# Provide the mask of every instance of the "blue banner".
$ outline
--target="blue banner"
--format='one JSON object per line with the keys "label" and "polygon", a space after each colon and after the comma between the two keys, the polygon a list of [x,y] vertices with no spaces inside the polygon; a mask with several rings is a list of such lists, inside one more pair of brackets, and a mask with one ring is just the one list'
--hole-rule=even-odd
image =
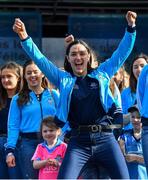
{"label": "blue banner", "polygon": [[0,64],[2,64],[8,61],[15,61],[19,63],[19,64],[23,64],[25,61],[29,59],[29,58],[21,47],[20,42],[20,40],[15,32],[13,32],[12,27],[15,20],[15,18],[19,18],[25,23],[26,29],[29,35],[29,37],[30,35],[41,50],[42,27],[41,15],[38,13],[25,12],[23,13],[0,13]]}

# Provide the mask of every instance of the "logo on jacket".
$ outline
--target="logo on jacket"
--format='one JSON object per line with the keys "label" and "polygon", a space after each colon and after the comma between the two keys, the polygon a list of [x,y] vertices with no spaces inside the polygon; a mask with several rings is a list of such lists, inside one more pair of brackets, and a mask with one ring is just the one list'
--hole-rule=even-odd
{"label": "logo on jacket", "polygon": [[79,86],[76,84],[75,84],[73,89],[79,89]]}
{"label": "logo on jacket", "polygon": [[90,89],[97,89],[98,88],[98,84],[94,82],[91,82],[90,87]]}

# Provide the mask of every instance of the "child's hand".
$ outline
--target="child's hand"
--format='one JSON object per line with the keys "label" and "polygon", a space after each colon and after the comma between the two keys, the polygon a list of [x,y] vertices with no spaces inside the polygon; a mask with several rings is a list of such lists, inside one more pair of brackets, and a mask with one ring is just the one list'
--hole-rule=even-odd
{"label": "child's hand", "polygon": [[58,167],[59,166],[59,162],[57,160],[48,158],[47,162],[48,160],[48,165],[54,166]]}

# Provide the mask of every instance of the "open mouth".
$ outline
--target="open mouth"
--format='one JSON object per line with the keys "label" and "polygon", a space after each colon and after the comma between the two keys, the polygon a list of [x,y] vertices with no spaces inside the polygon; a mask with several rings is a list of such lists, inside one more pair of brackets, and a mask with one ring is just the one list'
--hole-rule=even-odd
{"label": "open mouth", "polygon": [[30,78],[30,81],[33,83],[37,82],[37,78],[33,77],[34,78]]}
{"label": "open mouth", "polygon": [[75,64],[76,68],[79,68],[77,69],[82,68],[83,64],[83,62],[78,62],[76,63]]}

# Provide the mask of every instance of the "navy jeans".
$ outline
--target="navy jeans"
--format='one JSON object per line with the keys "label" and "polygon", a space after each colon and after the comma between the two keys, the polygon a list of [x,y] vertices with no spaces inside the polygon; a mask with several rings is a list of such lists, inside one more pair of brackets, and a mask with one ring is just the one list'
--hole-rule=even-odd
{"label": "navy jeans", "polygon": [[17,147],[14,153],[16,158],[16,166],[11,168],[8,168],[7,164],[6,163],[6,157],[4,145],[7,141],[7,137],[6,136],[4,137],[5,136],[0,136],[0,179],[21,179],[22,177],[21,175],[19,166],[18,161],[18,156]]}
{"label": "navy jeans", "polygon": [[79,134],[78,132],[73,130],[72,133],[65,156],[63,161],[59,172],[58,179],[76,179],[79,177],[81,169],[90,161],[97,166],[97,165],[101,164],[107,171],[107,172],[112,179],[129,179],[128,169],[127,168],[125,160],[117,141],[116,141],[114,136],[113,133],[108,132],[96,133],[83,133]]}
{"label": "navy jeans", "polygon": [[143,153],[145,164],[147,171],[147,175],[148,173],[148,126],[144,126],[142,129],[142,145]]}
{"label": "navy jeans", "polygon": [[38,170],[35,170],[33,167],[33,162],[31,160],[34,153],[38,144],[41,143],[42,140],[36,139],[22,138],[19,143],[19,160],[22,173],[23,179],[38,179]]}

